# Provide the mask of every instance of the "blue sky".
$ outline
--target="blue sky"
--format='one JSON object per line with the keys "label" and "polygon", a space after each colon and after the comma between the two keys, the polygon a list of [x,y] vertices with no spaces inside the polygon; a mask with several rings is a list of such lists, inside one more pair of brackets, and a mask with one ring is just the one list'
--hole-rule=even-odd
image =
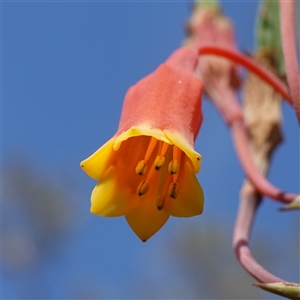
{"label": "blue sky", "polygon": [[[70,203],[78,208],[76,227],[64,242],[56,246],[64,253],[60,262],[49,262],[45,276],[49,279],[53,297],[69,297],[62,292],[65,281],[61,278],[68,278],[67,284],[71,285],[81,278],[102,289],[106,298],[120,297],[120,290],[128,288],[128,276],[145,278],[157,275],[161,271],[156,256],[160,249],[175,232],[183,232],[191,226],[203,226],[215,220],[232,229],[237,208],[239,189],[245,177],[235,155],[229,132],[216,111],[208,101],[203,102],[204,123],[194,147],[203,157],[202,168],[198,177],[205,191],[205,210],[202,216],[191,219],[170,219],[161,231],[144,244],[133,234],[123,218],[105,219],[89,214],[89,197],[95,182],[79,169],[79,162],[91,154],[114,134],[117,128],[124,95],[128,87],[152,71],[180,45],[184,37],[184,25],[190,15],[191,3],[183,1],[179,2],[125,2],[78,2],[68,1],[34,2],[2,2],[2,101],[3,164],[6,169],[13,161],[24,159],[32,163],[42,175],[53,176],[72,191],[74,198]],[[284,190],[299,192],[299,133],[295,116],[291,108],[283,103],[283,131],[286,139],[276,152],[270,172],[270,181]],[[253,243],[257,234],[278,235],[278,247],[284,244],[289,248],[299,246],[288,236],[299,222],[298,213],[281,213],[277,211],[279,205],[267,199],[259,211],[254,229]],[[253,24],[257,8],[257,1],[243,1],[237,2],[223,1],[223,9],[235,23],[238,46],[241,51],[254,49]],[[296,281],[297,271],[293,261],[276,268],[277,275]],[[14,281],[4,277],[4,297],[11,298],[19,297],[14,287]],[[227,238],[230,250],[231,235]],[[288,250],[283,249],[283,255],[288,255]],[[147,276],[143,273],[143,269],[149,270]]]}

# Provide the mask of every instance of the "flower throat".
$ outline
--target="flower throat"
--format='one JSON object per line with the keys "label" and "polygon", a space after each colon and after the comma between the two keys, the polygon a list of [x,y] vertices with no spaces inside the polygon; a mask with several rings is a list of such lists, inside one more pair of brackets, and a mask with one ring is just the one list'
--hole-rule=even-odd
{"label": "flower throat", "polygon": [[[178,195],[179,191],[179,186],[177,182],[179,174],[181,155],[182,157],[182,152],[177,146],[173,145],[160,141],[155,138],[151,137],[148,147],[145,154],[144,159],[140,160],[137,164],[135,170],[136,174],[142,176],[146,176],[145,180],[141,181],[137,188],[137,194],[141,196],[145,195],[148,191],[150,187],[150,181],[153,176],[159,176],[158,184],[156,194],[157,197],[156,202],[157,207],[160,211],[163,207],[166,199],[166,195],[171,198],[176,199]],[[156,147],[156,156],[153,165],[148,169],[148,162]],[[166,154],[169,148],[171,146],[172,156],[170,159]],[[172,181],[168,186],[166,182],[169,176],[172,176]],[[168,164],[168,168],[163,168],[164,164]]]}

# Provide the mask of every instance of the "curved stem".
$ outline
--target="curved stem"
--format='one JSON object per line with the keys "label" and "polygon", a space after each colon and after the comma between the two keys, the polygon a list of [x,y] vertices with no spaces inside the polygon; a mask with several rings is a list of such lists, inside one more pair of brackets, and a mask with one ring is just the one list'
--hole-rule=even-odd
{"label": "curved stem", "polygon": [[243,111],[239,102],[236,98],[235,91],[227,85],[220,84],[218,80],[216,80],[214,76],[207,74],[204,81],[205,92],[216,107],[224,120],[229,127],[235,120],[239,119],[243,120]]}
{"label": "curved stem", "polygon": [[256,62],[244,55],[235,51],[219,47],[213,46],[204,46],[199,49],[199,55],[206,55],[208,54],[220,56],[227,58],[238,64],[242,65],[250,71],[254,73],[269,84],[291,104],[292,102],[288,89],[285,84],[274,75],[270,72],[260,67]]}
{"label": "curved stem", "polygon": [[281,35],[283,51],[286,70],[287,79],[290,90],[291,97],[297,116],[300,125],[300,93],[299,70],[299,65],[298,65],[295,28],[295,20],[294,16],[295,12],[295,5],[294,0],[286,1],[280,0],[280,19]]}
{"label": "curved stem", "polygon": [[267,196],[275,200],[285,203],[291,203],[298,195],[291,193],[287,193],[281,190],[274,186],[261,175],[256,168],[252,159],[248,145],[247,137],[247,133],[243,122],[238,119],[231,123],[231,128],[236,150],[243,168],[250,180],[258,191],[262,194]]}
{"label": "curved stem", "polygon": [[237,217],[234,229],[233,238],[233,246],[238,260],[247,272],[260,282],[264,283],[281,282],[286,282],[270,273],[261,266],[253,257],[250,250],[249,245],[250,236],[255,214],[261,202],[261,197],[255,192],[253,187],[249,184],[245,184],[242,190],[241,195],[240,203]]}
{"label": "curved stem", "polygon": [[246,129],[244,123],[242,110],[238,101],[237,101],[235,92],[230,88],[221,85],[212,77],[207,78],[212,87],[210,90],[214,91],[214,95],[208,95],[219,110],[226,123],[230,126],[236,151],[239,157],[239,159],[244,171],[255,187],[261,194],[283,203],[291,203],[297,196],[296,194],[284,192],[273,185],[258,171],[255,165],[248,145],[248,141]]}

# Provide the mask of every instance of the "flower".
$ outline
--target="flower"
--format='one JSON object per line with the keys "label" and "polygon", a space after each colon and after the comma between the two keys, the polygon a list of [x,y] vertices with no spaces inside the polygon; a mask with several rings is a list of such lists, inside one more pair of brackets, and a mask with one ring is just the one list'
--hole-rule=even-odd
{"label": "flower", "polygon": [[182,47],[173,53],[166,62],[162,64],[152,73],[141,80],[129,89],[125,97],[120,123],[117,133],[105,144],[93,154],[81,163],[82,169],[90,176],[99,181],[91,194],[91,212],[100,216],[111,217],[124,215],[131,228],[142,241],[146,241],[162,227],[171,215],[177,217],[190,217],[202,213],[204,197],[202,189],[195,175],[200,170],[201,156],[194,149],[194,142],[202,121],[201,106],[201,97],[202,85],[201,81],[193,76],[194,69],[198,58],[197,49]]}

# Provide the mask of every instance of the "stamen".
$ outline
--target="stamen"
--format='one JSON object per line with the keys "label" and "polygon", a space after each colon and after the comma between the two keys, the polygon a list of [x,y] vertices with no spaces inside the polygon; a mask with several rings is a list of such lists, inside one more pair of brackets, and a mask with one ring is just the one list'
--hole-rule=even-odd
{"label": "stamen", "polygon": [[162,210],[163,207],[166,199],[165,196],[161,195],[157,197],[157,201],[156,202],[157,208],[158,210]]}
{"label": "stamen", "polygon": [[173,160],[175,160],[176,159],[178,163],[178,168],[177,173],[173,174],[173,182],[176,182],[178,178],[179,174],[180,162],[182,154],[182,150],[180,149],[175,145],[173,145]]}
{"label": "stamen", "polygon": [[151,138],[145,155],[144,160],[139,161],[136,167],[135,172],[139,175],[143,176],[146,173],[147,169],[147,164],[146,164],[150,157],[152,153],[155,148],[158,141],[158,140],[152,137]]}
{"label": "stamen", "polygon": [[147,162],[151,155],[154,149],[155,148],[158,141],[156,138],[151,137],[151,139],[148,147],[146,152],[144,160]]}
{"label": "stamen", "polygon": [[137,189],[137,194],[140,196],[144,195],[148,192],[149,188],[149,183],[145,181],[142,181],[139,185]]}
{"label": "stamen", "polygon": [[178,183],[174,182],[172,182],[169,187],[168,192],[168,196],[174,199],[176,199],[178,195],[179,191],[179,187]]}
{"label": "stamen", "polygon": [[177,174],[179,171],[179,163],[177,159],[172,159],[174,160],[171,160],[168,166],[168,170],[170,174]]}
{"label": "stamen", "polygon": [[180,155],[181,157],[182,150],[180,149],[175,145],[173,145],[173,158],[176,159],[180,160]]}
{"label": "stamen", "polygon": [[[167,165],[163,165],[158,173],[158,183],[156,191],[156,194],[157,196],[162,195],[166,195],[167,193],[168,184],[167,186],[166,183],[169,175]],[[170,159],[171,154],[170,151],[167,153],[166,154],[165,160],[167,163]],[[157,173],[155,170],[155,168],[151,168],[152,171]]]}
{"label": "stamen", "polygon": [[162,142],[160,140],[159,144],[159,148],[158,151],[159,155],[156,158],[154,162],[154,166],[155,170],[160,170],[163,165],[165,161],[165,155],[168,149],[169,145],[168,143]]}
{"label": "stamen", "polygon": [[139,161],[136,167],[135,172],[139,175],[141,176],[145,174],[147,170],[147,165],[145,161],[146,160],[142,160],[140,161]]}
{"label": "stamen", "polygon": [[161,157],[164,157],[168,149],[169,145],[168,143],[163,142],[163,144],[160,154]]}
{"label": "stamen", "polygon": [[166,179],[167,181],[168,172],[167,174],[166,169],[163,169],[163,170],[159,172],[159,177],[158,184],[156,192],[156,195],[160,195],[166,192],[164,190]]}
{"label": "stamen", "polygon": [[[150,168],[150,170],[147,175],[146,180],[146,182],[149,182],[151,178],[154,174],[156,169],[155,170],[155,166],[154,168]],[[161,153],[166,152],[168,148],[169,144],[163,143],[162,144],[162,146]],[[150,145],[152,142],[152,146],[153,144],[152,139],[154,139],[153,137],[151,140]],[[155,139],[155,144],[155,146],[158,140]],[[149,148],[148,148],[149,150],[150,146],[149,144]],[[161,145],[161,144],[159,145],[160,147]]]}
{"label": "stamen", "polygon": [[163,165],[165,161],[165,157],[159,156],[157,156],[154,162],[154,166],[155,170],[158,170],[156,171],[160,170]]}

